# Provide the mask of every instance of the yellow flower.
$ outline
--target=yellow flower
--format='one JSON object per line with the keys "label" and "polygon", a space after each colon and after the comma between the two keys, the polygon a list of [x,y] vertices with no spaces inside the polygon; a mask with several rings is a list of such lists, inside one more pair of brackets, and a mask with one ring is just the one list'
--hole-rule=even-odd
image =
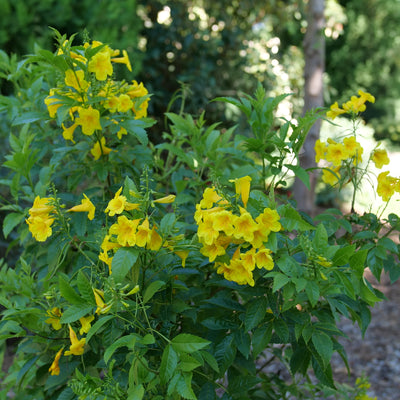
{"label": "yellow flower", "polygon": [[124,246],[134,246],[137,242],[137,229],[140,219],[130,220],[125,216],[119,216],[116,224],[114,224],[110,227],[109,232],[111,234],[117,235],[117,241],[119,245]]}
{"label": "yellow flower", "polygon": [[29,226],[29,230],[32,234],[32,235],[37,241],[42,242],[46,241],[46,239],[52,235],[52,230],[51,226],[55,220],[53,218],[41,216],[30,216],[26,221]]}
{"label": "yellow flower", "polygon": [[104,292],[101,290],[97,289],[93,289],[93,291],[95,298],[96,306],[97,304],[96,314],[104,314],[108,312],[110,310],[111,306],[112,305],[107,305],[104,301]]}
{"label": "yellow flower", "polygon": [[[264,208],[263,213],[256,217],[256,221],[262,228],[266,232],[279,232],[282,228],[280,221],[279,223],[280,217],[277,211],[269,208]],[[259,229],[258,227],[257,230]]]}
{"label": "yellow flower", "polygon": [[112,58],[111,61],[115,63],[120,63],[125,64],[130,72],[132,72],[132,68],[130,62],[129,57],[126,51],[127,50],[123,50],[123,57],[116,58]]}
{"label": "yellow flower", "polygon": [[130,97],[126,94],[121,94],[123,95],[120,95],[118,100],[117,111],[122,112],[126,112],[131,109],[132,109],[133,105],[133,103]]}
{"label": "yellow flower", "polygon": [[119,106],[119,97],[115,96],[108,98],[104,103],[104,107],[113,113],[116,112]]}
{"label": "yellow flower", "polygon": [[69,140],[75,143],[74,139],[73,141],[73,136],[74,132],[78,125],[79,124],[75,123],[69,127],[67,129],[64,124],[63,122],[62,125],[63,133],[62,133],[65,140]]}
{"label": "yellow flower", "polygon": [[328,145],[327,150],[326,156],[326,160],[333,163],[334,166],[340,166],[342,161],[347,159],[349,155],[347,150],[343,144],[339,143],[333,143]]}
{"label": "yellow flower", "polygon": [[78,341],[77,336],[74,330],[69,325],[69,334],[71,343],[70,350],[64,352],[64,355],[82,355],[84,351],[84,347],[86,339],[82,338]]}
{"label": "yellow flower", "polygon": [[198,224],[198,230],[197,234],[200,242],[207,245],[211,245],[218,238],[219,234],[219,232],[214,228],[213,219],[209,214],[208,214],[203,217],[203,221],[202,222]]}
{"label": "yellow flower", "polygon": [[102,261],[108,266],[109,270],[109,275],[113,274],[112,273],[112,261],[113,257],[109,257],[108,253],[104,251],[102,251],[101,253],[100,251],[99,257],[98,257],[100,261]]}
{"label": "yellow flower", "polygon": [[214,229],[218,231],[223,231],[226,235],[230,236],[232,235],[234,231],[234,227],[233,225],[237,216],[234,215],[230,212],[226,210],[221,210],[223,211],[218,211],[212,214],[213,226]]}
{"label": "yellow flower", "polygon": [[121,247],[121,245],[117,243],[113,242],[110,241],[110,235],[106,235],[103,240],[102,245],[101,243],[101,248],[104,252],[108,252],[109,251],[117,248],[117,249]]}
{"label": "yellow flower", "polygon": [[393,194],[394,194],[397,181],[396,179],[390,176],[388,176],[389,172],[390,171],[386,171],[379,174],[377,181],[378,181],[377,190],[378,195],[382,198],[383,201],[389,201]]}
{"label": "yellow flower", "polygon": [[327,147],[326,143],[322,142],[318,139],[315,144],[315,162],[317,163],[322,159],[324,158],[327,148]]}
{"label": "yellow flower", "polygon": [[375,149],[371,158],[374,163],[376,167],[376,168],[380,169],[384,166],[382,165],[388,165],[390,162],[389,158],[387,154],[386,150],[380,149]]}
{"label": "yellow flower", "polygon": [[273,260],[271,256],[271,250],[266,248],[260,248],[256,254],[255,257],[256,264],[258,268],[264,268],[268,270],[272,270],[274,266],[274,264]]}
{"label": "yellow flower", "polygon": [[63,349],[62,347],[56,354],[56,355],[48,371],[49,371],[51,375],[59,375],[60,372],[59,361],[62,355]]}
{"label": "yellow flower", "polygon": [[120,214],[125,210],[129,211],[130,210],[137,209],[139,206],[139,204],[133,203],[129,203],[126,198],[125,196],[121,195],[122,190],[122,186],[116,193],[113,199],[109,201],[108,205],[105,211],[106,213],[108,212],[110,216],[114,216],[116,214]]}
{"label": "yellow flower", "polygon": [[237,239],[243,239],[248,242],[252,242],[254,238],[254,231],[258,228],[257,224],[253,219],[250,213],[245,210],[244,208],[240,208],[241,215],[235,219],[234,226],[235,230],[233,236]]}
{"label": "yellow flower", "polygon": [[156,230],[156,228],[154,225],[151,231],[150,230],[150,235],[147,241],[147,243],[146,247],[151,250],[156,251],[160,249],[162,245],[162,239],[161,237]]}
{"label": "yellow flower", "polygon": [[212,243],[208,245],[209,244],[203,244],[203,246],[200,250],[201,254],[202,254],[207,257],[208,257],[210,262],[214,262],[217,257],[225,254],[226,252],[225,248],[221,244],[218,240],[217,240]]}
{"label": "yellow flower", "polygon": [[270,232],[271,231],[262,224],[258,224],[257,230],[253,231],[253,240],[251,241],[251,245],[256,249],[262,247],[264,243],[268,241],[268,237]]}
{"label": "yellow flower", "polygon": [[83,335],[84,333],[88,333],[91,327],[91,323],[94,319],[95,317],[92,315],[91,315],[87,317],[83,317],[79,319],[79,320],[81,324],[80,332],[79,330],[80,335]]}
{"label": "yellow flower", "polygon": [[252,180],[250,176],[246,176],[244,177],[235,179],[229,181],[235,183],[235,187],[236,195],[241,197],[245,208],[247,205],[248,200],[250,191],[250,184],[251,180]]}
{"label": "yellow flower", "polygon": [[178,250],[173,252],[180,258],[182,263],[182,267],[185,268],[186,260],[190,252],[189,250]]}
{"label": "yellow flower", "polygon": [[336,102],[330,106],[330,110],[326,113],[327,117],[333,120],[334,119],[338,116],[342,114],[346,113],[346,111],[342,109],[338,106],[338,102]]}
{"label": "yellow flower", "polygon": [[350,136],[352,137],[344,138],[343,143],[344,146],[348,154],[348,157],[355,157],[354,161],[354,165],[362,162],[362,158],[363,150],[362,146],[357,142],[355,136]]}
{"label": "yellow flower", "polygon": [[110,53],[104,49],[94,55],[90,60],[88,66],[88,71],[95,73],[96,79],[100,81],[105,81],[109,75],[110,77],[113,73],[113,69],[110,58]]}
{"label": "yellow flower", "polygon": [[322,170],[322,180],[323,182],[332,186],[336,185],[341,177],[339,173],[340,167],[339,165],[339,167],[332,169],[327,168]]}
{"label": "yellow flower", "polygon": [[136,237],[136,245],[140,247],[145,247],[147,243],[151,236],[151,230],[150,230],[148,218],[146,217],[142,223],[138,227]]}
{"label": "yellow flower", "polygon": [[107,147],[105,137],[101,137],[100,142],[98,140],[91,149],[90,151],[94,158],[94,160],[98,160],[102,155],[108,155],[112,150],[112,149]]}
{"label": "yellow flower", "polygon": [[81,125],[82,133],[89,136],[93,134],[97,130],[101,130],[102,128],[100,122],[100,114],[98,110],[94,109],[90,106],[86,109],[78,106],[78,110],[79,116],[76,120],[76,124]]}
{"label": "yellow flower", "polygon": [[142,81],[139,85],[137,82],[138,81],[133,80],[128,92],[126,93],[132,98],[143,97],[148,94],[148,90],[144,87]]}
{"label": "yellow flower", "polygon": [[68,211],[73,212],[88,212],[88,218],[89,220],[93,220],[95,213],[95,207],[88,197],[84,194],[83,193],[84,199],[81,200],[81,204],[73,207],[68,210]]}
{"label": "yellow flower", "polygon": [[57,307],[55,307],[51,310],[47,310],[47,315],[51,318],[48,318],[44,323],[51,324],[53,329],[58,330],[62,329],[61,328],[61,324],[60,319],[62,315],[62,314],[61,310]]}
{"label": "yellow flower", "polygon": [[149,99],[147,99],[137,104],[139,105],[134,104],[132,108],[132,109],[135,114],[135,119],[138,119],[147,117],[147,111],[148,107]]}
{"label": "yellow flower", "polygon": [[49,203],[51,199],[52,198],[40,198],[40,196],[36,196],[32,208],[30,208],[29,212],[30,216],[34,217],[38,216],[47,217],[53,210],[54,212],[54,206],[50,205]]}
{"label": "yellow flower", "polygon": [[49,114],[50,118],[55,118],[58,108],[62,106],[61,100],[54,97],[57,93],[56,93],[55,89],[50,89],[49,96],[46,97],[44,101],[47,107]]}
{"label": "yellow flower", "polygon": [[84,71],[80,70],[74,71],[70,69],[68,69],[65,73],[65,84],[70,87],[74,88],[77,92],[82,92],[86,91],[89,86],[89,84],[84,78]]}
{"label": "yellow flower", "polygon": [[360,91],[359,89],[358,94],[364,101],[372,102],[370,103],[375,103],[375,97],[369,93],[367,92],[363,92],[361,89]]}
{"label": "yellow flower", "polygon": [[203,194],[203,198],[200,202],[200,207],[203,209],[209,209],[213,207],[214,203],[216,203],[223,199],[221,198],[223,197],[219,196],[214,187],[210,188],[205,189]]}
{"label": "yellow flower", "polygon": [[165,204],[169,204],[175,201],[176,195],[171,195],[173,194],[166,196],[152,201],[155,203]]}
{"label": "yellow flower", "polygon": [[[236,282],[240,285],[248,284],[253,287],[255,283],[254,281],[251,266],[254,270],[254,266],[244,263],[241,257],[240,251],[240,247],[238,247],[233,256],[229,265],[225,264],[218,264],[219,266],[216,273],[223,273],[225,279]],[[249,267],[251,268],[246,268],[246,266]]]}

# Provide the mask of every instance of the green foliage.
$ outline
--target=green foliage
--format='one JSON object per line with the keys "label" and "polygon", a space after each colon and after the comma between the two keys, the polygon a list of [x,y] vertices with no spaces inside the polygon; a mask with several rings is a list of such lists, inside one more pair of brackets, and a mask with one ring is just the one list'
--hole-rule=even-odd
{"label": "green foliage", "polygon": [[[0,267],[2,318],[0,324],[0,340],[19,337],[14,363],[2,381],[1,395],[12,389],[16,399],[217,399],[217,391],[226,399],[322,398],[325,394],[347,399],[365,393],[364,387],[351,388],[335,384],[330,363],[333,353],[338,352],[347,367],[346,355],[338,339],[345,334],[336,325],[341,316],[356,321],[364,335],[370,320],[370,307],[385,297],[364,278],[364,269],[368,266],[379,280],[382,269],[388,272],[394,282],[400,275],[394,261],[400,250],[389,234],[399,231],[399,219],[395,214],[382,221],[374,214],[344,215],[338,210],[328,210],[314,218],[299,212],[292,200],[279,194],[295,175],[307,182],[308,171],[297,168],[299,150],[318,111],[290,120],[275,118],[277,106],[291,97],[285,94],[270,98],[260,84],[253,95],[217,98],[243,112],[249,127],[247,136],[235,126],[206,122],[204,113],[197,118],[183,110],[167,113],[163,143],[152,143],[145,131],[153,123],[137,110],[150,96],[142,93],[127,110],[110,105],[115,96],[123,100],[139,87],[109,78],[99,79],[93,60],[111,57],[111,48],[90,42],[82,46],[57,34],[59,50],[54,54],[36,47],[35,54],[20,66],[12,82],[19,87],[20,97],[2,99],[4,110],[14,123],[3,168],[3,190],[10,190],[9,202],[1,206],[8,213],[2,228],[5,235],[12,238],[18,251],[17,261]],[[96,124],[91,134],[85,133],[82,110],[97,109],[101,128]],[[267,372],[263,367],[266,358],[288,371],[288,379]],[[62,125],[77,123],[73,144]],[[118,138],[119,122],[128,132]],[[312,370],[319,383],[312,383],[308,375]],[[15,68],[16,60],[8,61],[10,68]],[[70,70],[77,79],[67,80]],[[91,151],[98,144],[100,152]]]}

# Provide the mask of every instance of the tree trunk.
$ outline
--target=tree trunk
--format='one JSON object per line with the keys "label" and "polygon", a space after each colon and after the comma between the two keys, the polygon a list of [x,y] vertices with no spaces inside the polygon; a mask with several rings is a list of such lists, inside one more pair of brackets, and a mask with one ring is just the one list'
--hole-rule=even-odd
{"label": "tree trunk", "polygon": [[[325,21],[324,16],[325,0],[308,0],[307,18],[308,22],[307,29],[303,44],[305,60],[304,77],[305,81],[304,90],[304,103],[303,114],[312,109],[323,106],[323,76],[325,61],[325,42],[324,33]],[[310,172],[310,191],[297,177],[293,187],[293,194],[299,209],[313,216],[315,208],[315,195],[316,173],[313,171]],[[305,169],[316,167],[314,145],[319,136],[321,124],[321,120],[319,120],[312,126],[304,143],[303,148],[299,156],[300,166]]]}

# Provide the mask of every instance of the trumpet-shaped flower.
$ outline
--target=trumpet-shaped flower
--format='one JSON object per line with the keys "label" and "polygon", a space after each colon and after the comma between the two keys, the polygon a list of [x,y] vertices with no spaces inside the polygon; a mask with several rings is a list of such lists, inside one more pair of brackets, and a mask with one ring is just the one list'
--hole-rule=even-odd
{"label": "trumpet-shaped flower", "polygon": [[84,71],[82,70],[73,71],[72,69],[68,69],[65,73],[65,84],[70,87],[74,88],[77,92],[86,92],[89,86],[89,84],[85,79],[84,75]]}
{"label": "trumpet-shaped flower", "polygon": [[342,114],[346,113],[346,111],[338,106],[338,102],[336,102],[330,106],[330,110],[326,113],[327,117],[333,120],[334,119],[338,116]]}
{"label": "trumpet-shaped flower", "polygon": [[355,157],[354,161],[355,165],[362,162],[362,158],[363,150],[362,146],[357,142],[355,136],[350,136],[352,137],[344,138],[343,143],[348,155],[348,157]]}
{"label": "trumpet-shaped flower", "polygon": [[81,317],[79,320],[81,324],[81,327],[79,332],[81,336],[82,335],[85,333],[87,334],[89,331],[91,327],[91,323],[94,319],[95,317],[92,315],[90,315],[86,317]]}
{"label": "trumpet-shaped flower", "polygon": [[254,238],[254,231],[258,229],[258,225],[253,219],[250,213],[245,210],[244,208],[240,208],[241,215],[235,219],[234,226],[235,229],[233,235],[237,239],[243,239],[248,242],[252,242]]}
{"label": "trumpet-shaped flower", "polygon": [[225,254],[226,252],[225,248],[217,241],[214,241],[213,243],[209,245],[205,244],[203,246],[200,250],[201,254],[202,254],[207,257],[208,257],[210,262],[214,262],[217,257]]}
{"label": "trumpet-shaped flower", "polygon": [[26,221],[29,226],[29,230],[32,234],[32,235],[37,241],[42,242],[46,241],[48,237],[52,236],[52,230],[51,226],[55,220],[53,218],[46,216],[30,216]]}
{"label": "trumpet-shaped flower", "polygon": [[153,201],[154,203],[165,204],[169,204],[174,202],[176,197],[176,195],[173,195],[171,194],[164,197],[154,200]]}
{"label": "trumpet-shaped flower", "polygon": [[326,143],[322,142],[318,139],[315,144],[315,162],[318,163],[322,158],[323,160],[327,149],[327,147]]}
{"label": "trumpet-shaped flower", "polygon": [[65,123],[62,123],[62,127],[63,131],[62,135],[65,140],[69,140],[75,143],[73,136],[74,132],[78,125],[77,123],[72,124],[70,127],[66,128],[64,124]]}
{"label": "trumpet-shaped flower", "polygon": [[203,194],[203,198],[200,202],[200,207],[203,209],[209,209],[213,207],[214,203],[216,203],[223,199],[222,198],[216,191],[214,187],[210,188],[205,189]]}
{"label": "trumpet-shaped flower", "polygon": [[100,141],[96,141],[96,142],[90,151],[94,158],[94,160],[98,160],[102,155],[108,155],[112,150],[112,149],[107,147],[105,137],[103,137],[105,136],[101,137]]}
{"label": "trumpet-shaped flower", "polygon": [[151,250],[156,251],[160,249],[162,245],[162,238],[158,233],[155,226],[153,226],[150,232],[150,235],[147,241],[147,243],[146,247]]}
{"label": "trumpet-shaped flower", "polygon": [[119,216],[116,224],[114,224],[110,227],[109,232],[110,234],[117,235],[117,241],[119,245],[124,246],[134,246],[137,242],[137,229],[140,219],[130,220],[125,216]]}
{"label": "trumpet-shaped flower", "polygon": [[326,155],[326,160],[330,162],[335,166],[339,166],[343,160],[346,160],[349,156],[348,152],[346,148],[343,144],[339,143],[333,143],[328,145]]}
{"label": "trumpet-shaped flower", "polygon": [[132,109],[135,114],[135,119],[138,119],[147,117],[147,111],[148,107],[149,99],[142,101],[139,102],[139,104],[133,104],[133,105]]}
{"label": "trumpet-shaped flower", "polygon": [[98,110],[93,108],[90,105],[89,108],[78,107],[78,111],[79,117],[76,118],[75,123],[81,126],[83,134],[90,136],[97,130],[101,130],[102,128],[100,122],[100,114]]}
{"label": "trumpet-shaped flower", "polygon": [[50,375],[59,375],[60,372],[59,361],[62,355],[63,349],[62,347],[56,354],[56,355],[48,371],[50,372]]}
{"label": "trumpet-shaped flower", "polygon": [[109,201],[108,205],[105,211],[107,214],[108,212],[110,216],[114,216],[116,214],[120,214],[125,210],[129,211],[130,210],[137,209],[139,206],[139,204],[133,203],[129,203],[124,195],[121,195],[122,190],[122,186],[116,193],[113,199]]}
{"label": "trumpet-shaped flower", "polygon": [[131,98],[143,97],[148,94],[148,90],[144,87],[142,81],[139,85],[137,81],[133,80],[132,82],[132,86],[131,84],[127,93]]}
{"label": "trumpet-shaped flower", "polygon": [[336,185],[339,181],[341,177],[340,172],[339,174],[340,168],[340,166],[333,169],[325,168],[324,168],[322,172],[322,180],[323,182],[332,186]]}
{"label": "trumpet-shaped flower", "polygon": [[396,179],[390,176],[388,176],[389,172],[390,171],[386,171],[379,174],[377,180],[378,181],[377,190],[378,195],[382,198],[383,201],[389,201],[390,199],[393,195],[394,194],[397,181]]}
{"label": "trumpet-shaped flower", "polygon": [[141,247],[145,247],[151,237],[151,231],[148,218],[146,217],[143,221],[138,227],[136,237],[136,242],[137,246]]}
{"label": "trumpet-shaped flower", "polygon": [[235,188],[236,194],[239,198],[240,195],[245,208],[247,206],[250,190],[250,184],[251,180],[252,180],[250,176],[246,176],[244,177],[232,180],[229,181],[235,183]]}
{"label": "trumpet-shaped flower", "polygon": [[104,300],[104,293],[102,290],[98,289],[93,289],[93,291],[95,298],[96,306],[97,304],[96,314],[104,314],[108,312],[110,310],[111,306],[112,305],[107,305]]}
{"label": "trumpet-shaped flower", "polygon": [[199,224],[198,230],[197,234],[200,242],[207,245],[211,245],[218,237],[219,235],[219,231],[214,228],[213,219],[210,215],[207,215],[203,217],[203,222]]}
{"label": "trumpet-shaped flower", "polygon": [[380,149],[375,149],[372,156],[372,160],[377,168],[380,169],[384,166],[382,165],[388,165],[390,162],[389,158],[387,154],[386,150]]}
{"label": "trumpet-shaped flower", "polygon": [[64,355],[82,355],[84,351],[84,347],[86,339],[82,337],[79,341],[74,330],[69,325],[69,333],[71,344],[71,345],[69,350],[64,352]]}
{"label": "trumpet-shaped flower", "polygon": [[54,211],[54,206],[48,203],[50,203],[51,198],[40,198],[40,196],[36,196],[33,205],[29,210],[29,212],[30,216],[35,217],[37,216],[48,217],[49,214]]}
{"label": "trumpet-shaped flower", "polygon": [[84,199],[81,200],[81,204],[73,207],[68,210],[70,212],[88,212],[88,218],[89,220],[93,220],[95,213],[95,207],[88,197],[84,194],[83,193]]}
{"label": "trumpet-shaped flower", "polygon": [[128,54],[126,51],[127,50],[124,50],[122,51],[123,55],[122,57],[114,58],[111,59],[112,62],[116,63],[120,63],[125,64],[130,72],[132,72],[132,69]]}
{"label": "trumpet-shaped flower", "polygon": [[261,226],[264,231],[269,233],[270,232],[279,232],[282,228],[280,221],[279,223],[280,217],[277,211],[269,208],[264,208],[263,213],[256,217],[256,222]]}
{"label": "trumpet-shaped flower", "polygon": [[113,75],[113,68],[111,63],[110,54],[107,50],[102,49],[101,51],[97,53],[91,58],[89,62],[88,67],[89,72],[95,73],[96,79],[100,81],[106,81],[107,77]]}
{"label": "trumpet-shaped flower", "polygon": [[235,220],[237,217],[230,212],[226,210],[223,209],[223,210],[213,213],[212,217],[213,221],[213,229],[217,230],[218,231],[223,231],[226,235],[230,236],[233,234],[234,230],[234,226]]}
{"label": "trumpet-shaped flower", "polygon": [[255,256],[255,261],[258,268],[264,268],[268,270],[272,270],[274,266],[274,263],[271,254],[271,250],[266,248],[260,248],[257,252]]}
{"label": "trumpet-shaped flower", "polygon": [[186,262],[186,260],[190,252],[189,250],[177,250],[173,252],[181,259],[182,267],[185,268]]}
{"label": "trumpet-shaped flower", "polygon": [[58,108],[62,106],[62,102],[57,98],[55,96],[57,93],[55,89],[50,89],[49,96],[46,97],[44,101],[47,107],[49,114],[50,118],[55,118]]}
{"label": "trumpet-shaped flower", "polygon": [[61,328],[61,324],[60,319],[62,315],[62,314],[61,310],[57,307],[55,307],[50,310],[47,310],[47,315],[50,317],[45,321],[47,324],[51,324],[53,329],[58,330],[62,329]]}
{"label": "trumpet-shaped flower", "polygon": [[119,96],[118,100],[117,111],[122,112],[126,112],[133,108],[133,103],[130,97],[126,94],[123,94]]}

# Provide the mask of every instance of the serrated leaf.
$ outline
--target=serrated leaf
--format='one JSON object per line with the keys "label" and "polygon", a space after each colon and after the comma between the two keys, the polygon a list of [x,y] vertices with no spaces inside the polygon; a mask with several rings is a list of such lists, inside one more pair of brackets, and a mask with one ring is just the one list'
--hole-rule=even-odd
{"label": "serrated leaf", "polygon": [[270,342],[272,336],[272,332],[273,328],[272,324],[267,324],[269,325],[264,326],[266,325],[261,326],[255,330],[253,335],[252,336],[252,353],[254,357],[255,357],[267,348],[267,346]]}
{"label": "serrated leaf", "polygon": [[314,282],[312,281],[308,281],[306,287],[305,286],[305,291],[310,302],[313,307],[316,305],[319,299],[320,293],[318,285]]}
{"label": "serrated leaf", "polygon": [[125,277],[131,269],[137,260],[139,254],[139,250],[134,248],[119,248],[115,254],[112,261],[112,272],[111,276],[116,283],[121,283]]}
{"label": "serrated leaf", "polygon": [[63,313],[61,319],[60,317],[60,321],[62,324],[66,324],[74,322],[78,320],[82,317],[93,312],[93,306],[92,306],[85,304],[82,304],[78,305],[74,305],[70,307]]}
{"label": "serrated leaf", "polygon": [[197,398],[192,389],[191,384],[192,377],[192,373],[184,373],[184,374],[180,376],[177,382],[176,386],[176,390],[180,396],[181,396],[185,399],[190,400],[197,400]]}
{"label": "serrated leaf", "polygon": [[72,304],[80,305],[84,302],[81,296],[79,296],[69,283],[63,276],[64,275],[60,275],[59,278],[59,286],[61,295],[69,302]]}
{"label": "serrated leaf", "polygon": [[208,346],[211,342],[200,337],[190,334],[180,334],[172,339],[171,344],[175,351],[179,353],[191,353],[202,349]]}
{"label": "serrated leaf", "polygon": [[298,165],[284,164],[285,167],[293,171],[296,177],[298,177],[304,184],[307,188],[309,191],[310,189],[310,177],[307,171],[299,166]]}
{"label": "serrated leaf", "polygon": [[189,372],[203,365],[203,363],[188,354],[182,353],[180,357],[179,369],[184,372]]}
{"label": "serrated leaf", "polygon": [[132,390],[128,389],[128,395],[127,400],[142,400],[144,396],[145,392],[145,390],[142,384],[138,384],[140,385],[135,385]]}
{"label": "serrated leaf", "polygon": [[218,364],[216,359],[212,354],[205,350],[201,350],[200,353],[203,358],[212,369],[218,373],[219,371],[219,369]]}
{"label": "serrated leaf", "polygon": [[143,297],[143,304],[145,304],[153,297],[156,292],[164,286],[165,286],[165,282],[164,281],[156,280],[158,281],[153,281],[145,290]]}
{"label": "serrated leaf", "polygon": [[82,297],[83,298],[90,304],[94,305],[96,304],[94,295],[92,287],[85,273],[81,270],[80,270],[77,277],[77,283],[78,289]]}
{"label": "serrated leaf", "polygon": [[248,331],[252,330],[255,327],[262,321],[266,313],[268,305],[267,299],[265,297],[261,297],[249,303],[248,303],[246,312],[245,317],[245,330]]}
{"label": "serrated leaf", "polygon": [[304,220],[301,216],[294,208],[289,205],[283,205],[285,206],[279,207],[278,212],[281,217],[280,221],[282,225],[285,229],[289,231],[295,230],[302,231],[313,230],[316,228]]}
{"label": "serrated leaf", "polygon": [[275,273],[274,275],[273,292],[277,291],[289,282],[291,281],[291,278],[283,274],[279,273]]}
{"label": "serrated leaf", "polygon": [[104,316],[97,320],[91,327],[86,337],[86,345],[92,337],[99,331],[99,329],[109,321],[115,318],[114,316],[110,315],[108,316]]}
{"label": "serrated leaf", "polygon": [[215,353],[215,357],[218,363],[220,374],[223,374],[229,367],[233,362],[236,356],[236,350],[237,352],[236,346],[234,343],[233,336],[229,335],[224,338],[216,347]]}
{"label": "serrated leaf", "polygon": [[6,215],[3,222],[3,230],[4,238],[8,238],[7,237],[12,230],[25,218],[24,214],[18,213],[11,213]]}
{"label": "serrated leaf", "polygon": [[165,348],[161,359],[160,372],[160,378],[162,383],[164,384],[170,380],[174,373],[178,364],[178,355],[169,343]]}
{"label": "serrated leaf", "polygon": [[148,143],[148,137],[145,128],[152,125],[150,125],[142,120],[138,119],[136,120],[130,119],[128,120],[121,121],[120,120],[119,125],[126,129],[128,132],[136,137],[142,145],[146,146]]}
{"label": "serrated leaf", "polygon": [[356,246],[354,245],[349,245],[351,246],[347,246],[338,249],[332,259],[332,262],[334,266],[342,266],[346,265],[349,261],[350,257],[354,255]]}
{"label": "serrated leaf", "polygon": [[133,350],[137,339],[139,337],[135,334],[130,334],[132,335],[124,336],[118,339],[110,346],[105,350],[104,356],[104,360],[107,365],[111,357],[118,348],[123,347],[128,347],[129,350]]}
{"label": "serrated leaf", "polygon": [[333,344],[331,338],[325,333],[321,331],[316,330],[312,335],[311,339],[315,349],[319,356],[321,357],[324,367],[326,367],[329,363],[333,353]]}

